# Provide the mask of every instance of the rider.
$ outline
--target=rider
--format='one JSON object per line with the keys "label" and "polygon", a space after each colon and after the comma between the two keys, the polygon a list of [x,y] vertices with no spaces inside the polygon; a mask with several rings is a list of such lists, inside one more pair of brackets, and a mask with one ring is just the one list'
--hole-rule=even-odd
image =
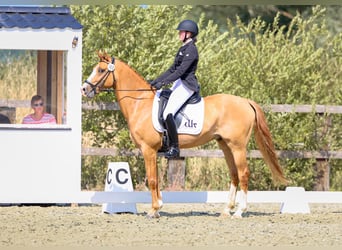
{"label": "rider", "polygon": [[179,38],[183,43],[176,54],[174,62],[172,66],[155,80],[151,82],[151,85],[158,90],[164,86],[173,83],[171,87],[171,95],[163,113],[163,118],[165,122],[169,140],[169,150],[165,153],[165,157],[170,158],[174,158],[179,157],[178,133],[174,119],[175,114],[182,106],[194,93],[198,93],[200,89],[195,73],[196,71],[199,57],[197,48],[195,44],[198,31],[198,26],[193,20],[184,20],[178,24],[177,30],[179,30]]}

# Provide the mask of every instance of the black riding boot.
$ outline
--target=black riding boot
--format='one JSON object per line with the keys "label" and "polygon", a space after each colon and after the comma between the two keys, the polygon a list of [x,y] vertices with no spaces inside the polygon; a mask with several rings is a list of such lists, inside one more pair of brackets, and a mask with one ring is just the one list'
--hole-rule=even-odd
{"label": "black riding boot", "polygon": [[178,158],[180,153],[178,142],[178,135],[176,125],[172,114],[168,114],[166,119],[165,122],[169,139],[169,150],[165,153],[165,157],[168,158]]}

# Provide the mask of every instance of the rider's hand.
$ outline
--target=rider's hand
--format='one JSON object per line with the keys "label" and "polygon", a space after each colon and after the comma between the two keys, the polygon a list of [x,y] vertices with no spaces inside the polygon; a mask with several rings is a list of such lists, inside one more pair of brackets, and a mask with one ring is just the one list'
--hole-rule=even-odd
{"label": "rider's hand", "polygon": [[165,84],[162,82],[153,82],[151,83],[152,87],[153,87],[158,90],[162,88]]}

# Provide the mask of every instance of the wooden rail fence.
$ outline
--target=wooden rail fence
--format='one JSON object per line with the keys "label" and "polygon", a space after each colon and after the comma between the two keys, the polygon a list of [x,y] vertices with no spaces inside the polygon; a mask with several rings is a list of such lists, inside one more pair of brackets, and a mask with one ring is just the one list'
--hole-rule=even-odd
{"label": "wooden rail fence", "polygon": [[[318,114],[322,114],[326,113],[333,114],[342,114],[342,106],[332,105],[305,105],[283,104],[271,104],[269,105],[263,105],[263,109],[267,112],[273,112],[296,113],[309,113],[314,112]],[[115,111],[120,110],[119,106],[117,102],[85,102],[81,104],[83,110],[111,110]],[[30,100],[20,100],[0,99],[0,107],[7,107],[11,108],[24,107],[30,107]]]}
{"label": "wooden rail fence", "polygon": [[[264,105],[263,108],[266,112],[300,113],[309,113],[314,112],[319,115],[324,114],[342,114],[342,106],[320,105],[300,105],[278,104],[272,104],[268,105]],[[290,151],[282,150],[277,152],[278,158],[291,158],[289,159],[298,158],[333,159],[342,159],[342,151],[328,151],[324,150],[316,151],[308,151],[302,150]],[[120,155],[129,156],[139,156],[140,152],[137,150],[130,151],[124,150],[119,150],[108,148],[82,148],[82,155],[100,155],[104,156],[107,155],[116,156]],[[181,157],[223,157],[221,150],[201,150],[181,149]],[[115,102],[111,103],[99,102],[84,102],[82,105],[82,109],[87,110],[114,110],[112,111],[120,110],[119,105]],[[248,152],[248,158],[263,158],[259,150],[252,150]]]}
{"label": "wooden rail fence", "polygon": [[[268,105],[263,105],[263,109],[267,112],[273,112],[296,113],[310,113],[312,112],[319,113],[342,114],[342,106],[332,105],[304,105],[284,104],[272,104]],[[83,103],[82,104],[82,109],[87,110],[120,110],[118,103],[116,102],[109,103],[105,102],[85,102]]]}
{"label": "wooden rail fence", "polygon": [[[281,150],[276,151],[278,157],[281,158],[293,159],[298,158],[305,159],[309,159],[313,158],[318,159],[342,159],[342,151],[297,151]],[[121,150],[113,148],[106,148],[82,147],[82,155],[96,156],[142,156],[138,149],[130,150]],[[221,150],[208,150],[186,149],[181,149],[180,157],[193,157],[216,158],[223,158],[224,156]],[[261,152],[258,150],[250,150],[247,155],[248,158],[262,158]]]}

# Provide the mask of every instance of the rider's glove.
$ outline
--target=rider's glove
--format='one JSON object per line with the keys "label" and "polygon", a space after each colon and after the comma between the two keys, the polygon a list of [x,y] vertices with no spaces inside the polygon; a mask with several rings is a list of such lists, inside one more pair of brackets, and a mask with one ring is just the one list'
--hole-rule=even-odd
{"label": "rider's glove", "polygon": [[162,88],[165,84],[162,82],[153,82],[152,81],[151,86],[158,90]]}

